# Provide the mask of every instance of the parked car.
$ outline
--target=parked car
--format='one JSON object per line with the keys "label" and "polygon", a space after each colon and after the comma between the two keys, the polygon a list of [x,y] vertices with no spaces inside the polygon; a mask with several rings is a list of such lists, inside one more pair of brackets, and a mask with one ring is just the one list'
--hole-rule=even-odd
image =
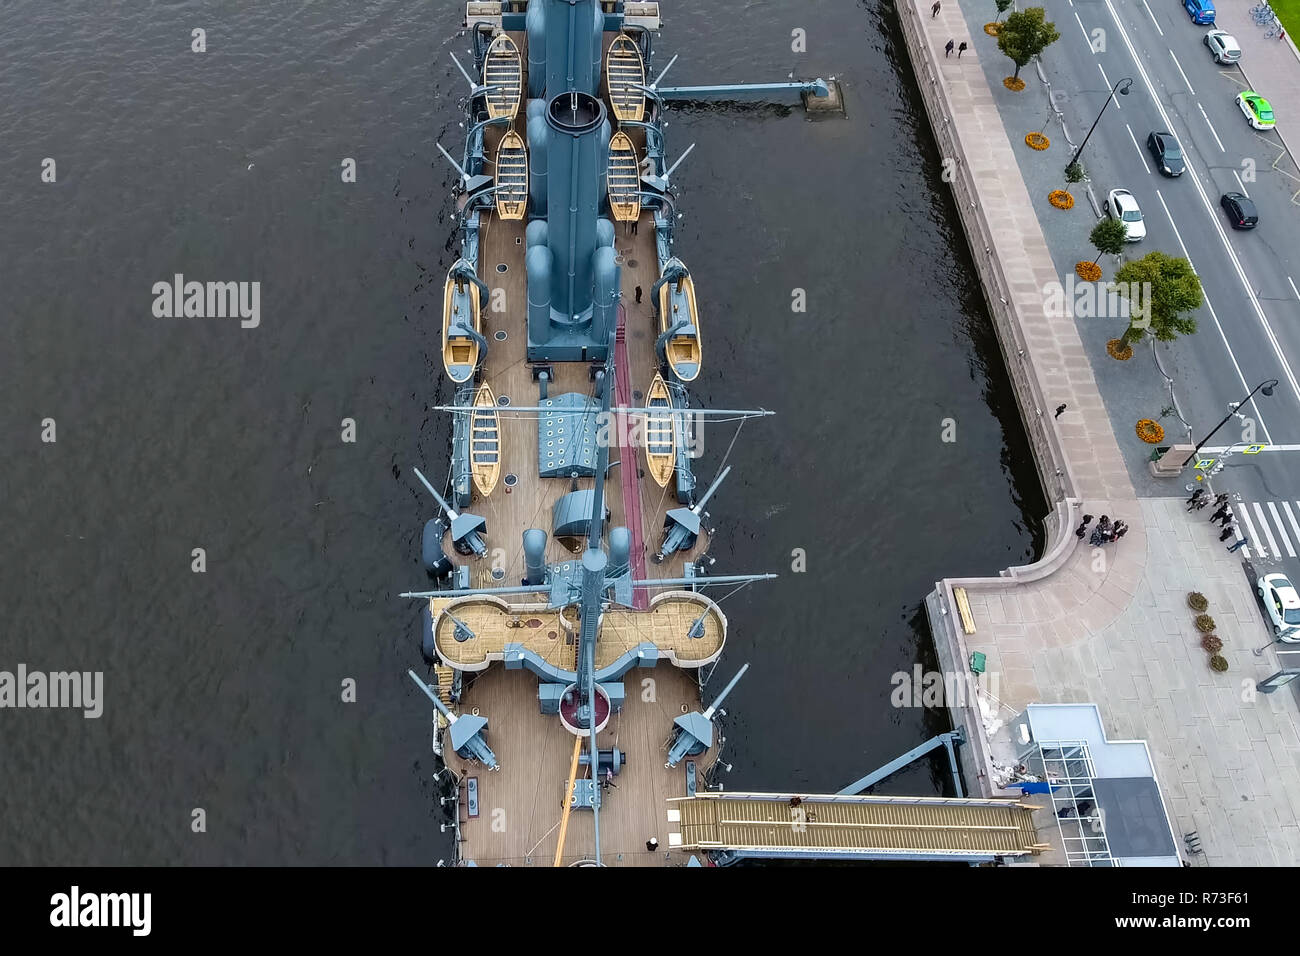
{"label": "parked car", "polygon": [[1183,0],[1183,5],[1191,18],[1194,24],[1214,26],[1216,13],[1212,0]]}
{"label": "parked car", "polygon": [[1151,131],[1148,137],[1147,144],[1161,172],[1165,175],[1172,177],[1180,176],[1185,171],[1185,162],[1177,139],[1170,132],[1156,131]]}
{"label": "parked car", "polygon": [[1248,90],[1237,95],[1237,102],[1245,117],[1252,127],[1258,130],[1272,129],[1276,125],[1273,110],[1269,101],[1253,91]]}
{"label": "parked car", "polygon": [[1229,216],[1231,225],[1235,229],[1253,229],[1257,224],[1259,219],[1257,208],[1251,199],[1243,193],[1234,191],[1225,193],[1221,196],[1221,206]]}
{"label": "parked car", "polygon": [[1241,59],[1241,50],[1235,38],[1225,31],[1215,29],[1208,32],[1204,38],[1204,43],[1210,51],[1215,61],[1220,64],[1235,64]]}
{"label": "parked car", "polygon": [[1284,574],[1269,574],[1259,578],[1257,584],[1259,594],[1276,635],[1280,640],[1290,643],[1300,642],[1300,594]]}
{"label": "parked car", "polygon": [[1127,189],[1118,188],[1110,191],[1104,205],[1104,210],[1110,217],[1120,220],[1125,225],[1127,241],[1139,241],[1145,237],[1146,231],[1143,216],[1136,200]]}

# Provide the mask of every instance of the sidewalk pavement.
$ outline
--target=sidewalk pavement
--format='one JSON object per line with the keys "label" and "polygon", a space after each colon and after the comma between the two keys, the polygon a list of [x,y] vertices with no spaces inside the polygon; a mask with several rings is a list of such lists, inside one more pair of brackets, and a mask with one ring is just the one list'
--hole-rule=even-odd
{"label": "sidewalk pavement", "polygon": [[[1255,694],[1254,683],[1279,669],[1273,647],[1257,658],[1253,653],[1272,638],[1245,580],[1240,556],[1228,553],[1206,511],[1187,513],[1183,497],[1136,501],[1144,528],[1100,549],[1078,546],[1066,565],[1049,577],[1028,585],[967,589],[977,632],[965,638],[968,650],[987,654],[987,674],[998,675],[993,695],[1017,714],[1029,703],[1097,703],[1110,739],[1146,739],[1176,835],[1198,830],[1205,853],[1191,860],[1209,865],[1300,865],[1300,720],[1292,693]],[[1212,671],[1185,598],[1193,590],[1206,594],[1229,667],[1223,674]],[[994,756],[1001,763],[1015,763],[1015,746],[1006,727],[991,743]]]}
{"label": "sidewalk pavement", "polygon": [[[1295,131],[1296,112],[1300,110],[1300,53],[1293,38],[1284,32],[1281,37],[1265,38],[1266,27],[1255,24],[1250,11],[1260,0],[1226,0],[1221,4],[1216,4],[1216,29],[1224,30],[1236,38],[1242,50],[1242,58],[1238,65],[1252,89],[1273,103],[1282,119],[1275,128],[1293,162],[1300,168],[1300,138]],[[1289,115],[1291,124],[1288,130],[1286,119]]]}

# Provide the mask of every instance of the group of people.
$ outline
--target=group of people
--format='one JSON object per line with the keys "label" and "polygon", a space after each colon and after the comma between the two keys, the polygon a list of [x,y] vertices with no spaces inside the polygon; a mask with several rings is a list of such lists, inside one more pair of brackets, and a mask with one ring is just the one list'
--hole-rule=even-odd
{"label": "group of people", "polygon": [[[1223,530],[1219,538],[1221,542],[1237,535],[1238,531],[1234,513],[1228,502],[1230,496],[1226,493],[1220,493],[1211,500],[1204,488],[1198,487],[1188,500],[1188,511],[1198,511],[1212,503],[1218,508],[1208,519],[1212,523],[1218,521]],[[1227,548],[1230,552],[1234,552],[1248,543],[1248,538],[1243,538]]]}
{"label": "group of people", "polygon": [[[1116,519],[1113,523],[1108,515],[1102,515],[1090,538],[1090,544],[1095,547],[1103,544],[1116,542],[1128,532],[1128,526],[1122,520]],[[1081,523],[1075,533],[1080,540],[1084,537],[1087,528],[1093,519],[1092,515],[1085,514]]]}

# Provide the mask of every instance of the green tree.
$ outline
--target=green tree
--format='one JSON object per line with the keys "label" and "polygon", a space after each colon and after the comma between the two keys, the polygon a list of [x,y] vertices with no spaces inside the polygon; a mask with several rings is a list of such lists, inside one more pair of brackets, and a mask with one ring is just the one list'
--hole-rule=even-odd
{"label": "green tree", "polygon": [[1000,22],[1003,14],[1012,6],[1014,0],[995,0],[995,4],[998,12],[998,18],[996,22]]}
{"label": "green tree", "polygon": [[1122,337],[1128,344],[1137,343],[1148,331],[1159,341],[1172,341],[1180,335],[1194,334],[1197,329],[1196,319],[1189,314],[1200,306],[1204,300],[1199,278],[1186,258],[1169,256],[1157,250],[1125,264],[1116,273],[1113,289],[1119,294],[1136,302],[1130,301],[1130,326]]}
{"label": "green tree", "polygon": [[1090,233],[1090,241],[1098,251],[1098,257],[1094,262],[1094,266],[1103,254],[1116,255],[1122,251],[1127,240],[1127,228],[1121,220],[1107,216],[1097,223]]}
{"label": "green tree", "polygon": [[1018,79],[1019,70],[1060,37],[1055,25],[1045,20],[1045,10],[1040,7],[1031,7],[1010,14],[1002,25],[997,38],[998,48],[1015,63],[1016,69],[1012,79]]}

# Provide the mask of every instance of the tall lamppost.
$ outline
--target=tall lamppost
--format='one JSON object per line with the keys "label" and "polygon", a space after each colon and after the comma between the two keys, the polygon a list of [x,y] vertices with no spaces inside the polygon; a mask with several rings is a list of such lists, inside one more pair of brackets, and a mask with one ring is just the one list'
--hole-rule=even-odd
{"label": "tall lamppost", "polygon": [[1128,95],[1133,82],[1132,78],[1123,78],[1115,84],[1102,108],[1081,144],[1075,151],[1067,167],[1075,164],[1088,140],[1092,134],[1109,104],[1117,92],[1121,95]]}
{"label": "tall lamppost", "polygon": [[1198,443],[1192,453],[1183,463],[1184,468],[1195,459],[1200,450],[1221,427],[1241,409],[1254,395],[1258,391],[1262,391],[1265,396],[1272,396],[1274,388],[1279,384],[1278,380],[1272,379],[1258,385],[1220,421],[1217,426]]}

